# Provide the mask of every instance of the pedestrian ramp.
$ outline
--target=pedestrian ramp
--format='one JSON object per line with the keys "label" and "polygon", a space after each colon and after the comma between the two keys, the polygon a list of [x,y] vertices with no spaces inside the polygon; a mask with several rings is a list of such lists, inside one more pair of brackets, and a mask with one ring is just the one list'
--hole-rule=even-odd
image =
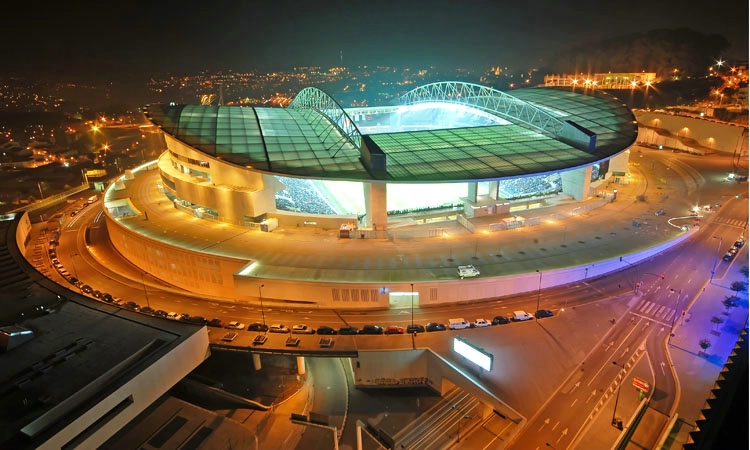
{"label": "pedestrian ramp", "polygon": [[443,396],[442,400],[429,410],[425,412],[393,436],[394,449],[420,450],[425,449],[447,449],[470,434],[477,426],[481,425],[485,417],[492,412],[477,398],[455,386]]}

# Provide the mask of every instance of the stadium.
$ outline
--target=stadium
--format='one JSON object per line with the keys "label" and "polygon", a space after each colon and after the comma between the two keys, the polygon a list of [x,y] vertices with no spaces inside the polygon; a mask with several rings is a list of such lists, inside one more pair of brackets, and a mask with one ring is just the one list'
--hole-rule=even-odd
{"label": "stadium", "polygon": [[[256,300],[269,279],[280,289],[270,297],[321,304],[344,297],[362,299],[371,307],[394,304],[393,298],[380,299],[382,294],[401,290],[404,280],[386,270],[355,273],[351,264],[320,260],[296,264],[281,260],[282,249],[265,249],[273,258],[264,258],[260,248],[283,240],[281,231],[295,234],[336,232],[336,239],[376,242],[396,236],[409,239],[446,236],[445,228],[455,226],[468,235],[476,232],[475,220],[490,220],[490,232],[506,228],[526,210],[541,208],[562,197],[581,203],[599,194],[601,184],[626,175],[630,146],[635,142],[638,127],[631,111],[621,102],[605,93],[552,88],[517,89],[510,94],[474,84],[446,82],[426,85],[408,92],[393,106],[343,109],[332,97],[316,88],[302,89],[288,108],[236,107],[205,105],[150,105],[145,108],[146,117],[163,135],[166,149],[155,164],[125,174],[109,188],[105,196],[107,231],[116,250],[143,270],[174,286],[223,298]],[[147,198],[170,205],[176,214],[159,236],[139,219],[149,220],[141,197],[149,189]],[[414,267],[407,279],[435,283],[455,280],[455,267]],[[196,219],[205,232],[217,233],[216,243],[202,247],[179,237],[180,222],[194,224]],[[137,191],[132,186],[146,177],[153,179]]]}

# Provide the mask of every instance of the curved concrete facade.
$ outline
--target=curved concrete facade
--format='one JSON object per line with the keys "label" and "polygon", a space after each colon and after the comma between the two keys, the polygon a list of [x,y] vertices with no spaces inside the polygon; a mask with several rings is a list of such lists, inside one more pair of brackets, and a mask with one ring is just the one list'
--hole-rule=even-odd
{"label": "curved concrete facade", "polygon": [[[478,222],[473,232],[455,223],[432,237],[410,239],[393,230],[376,239],[341,239],[334,233],[288,227],[269,233],[200,219],[174,207],[158,189],[159,171],[141,170],[117,182],[125,189],[110,189],[105,197],[106,222],[111,242],[119,253],[145,271],[174,286],[209,297],[238,302],[256,302],[262,295],[263,301],[305,304],[315,308],[358,309],[408,308],[411,304],[412,284],[414,305],[425,306],[496,298],[572,282],[624,269],[685,239],[690,233],[667,229],[637,244],[616,239],[591,240],[596,246],[572,253],[564,247],[552,252],[542,249],[539,260],[526,262],[521,249],[518,262],[498,263],[502,258],[516,258],[512,245],[522,245],[528,237],[530,246],[539,241],[546,242],[551,229],[560,225],[546,222],[581,219],[580,212],[596,208],[612,213],[627,204],[598,200],[584,204],[575,202],[543,210],[522,229],[491,232],[491,224]],[[148,211],[148,216],[115,217],[107,204],[127,197],[139,211]],[[473,262],[483,272],[479,278],[460,280],[456,275],[456,265]],[[634,171],[633,183],[619,187],[621,198],[637,194],[642,179]],[[594,222],[582,226],[581,233],[591,237],[591,229],[605,228]],[[574,241],[570,244],[583,246],[581,239]]]}

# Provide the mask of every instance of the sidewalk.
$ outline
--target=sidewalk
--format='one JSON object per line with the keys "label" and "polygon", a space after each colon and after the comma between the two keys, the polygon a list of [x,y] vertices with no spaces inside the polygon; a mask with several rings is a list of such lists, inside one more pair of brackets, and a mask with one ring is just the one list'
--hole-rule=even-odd
{"label": "sidewalk", "polygon": [[[679,449],[688,441],[689,434],[695,427],[696,423],[727,360],[733,351],[742,329],[748,324],[748,291],[734,292],[730,287],[734,281],[746,281],[747,279],[740,271],[741,267],[747,264],[747,257],[734,259],[724,278],[714,278],[711,283],[707,283],[704,290],[687,309],[685,316],[677,322],[668,351],[678,374],[682,374],[679,380],[680,396],[677,411],[677,434],[670,448]],[[736,295],[740,298],[738,306],[726,310],[722,302],[726,297]],[[699,346],[702,339],[706,339],[711,344],[705,351]],[[714,317],[724,320],[720,323],[711,322]]]}

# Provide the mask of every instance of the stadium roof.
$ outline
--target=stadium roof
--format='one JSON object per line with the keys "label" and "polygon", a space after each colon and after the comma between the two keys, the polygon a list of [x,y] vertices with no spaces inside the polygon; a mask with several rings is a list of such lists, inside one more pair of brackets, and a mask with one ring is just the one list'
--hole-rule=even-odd
{"label": "stadium roof", "polygon": [[[320,90],[308,88],[301,92],[289,108],[235,107],[204,105],[150,105],[146,107],[146,117],[169,135],[202,152],[230,163],[276,175],[339,180],[403,182],[444,182],[495,179],[552,173],[589,165],[609,158],[626,149],[636,140],[637,128],[632,112],[615,98],[604,94],[575,92],[568,89],[536,88],[514,90],[511,95],[477,85],[450,82],[428,85],[405,94],[407,105],[423,102],[457,103],[497,115],[510,124],[361,135],[353,120],[335,101]],[[595,135],[595,146],[588,147],[565,137],[563,126],[582,135]],[[381,171],[375,168],[362,157],[363,149],[384,155],[385,163]]]}

